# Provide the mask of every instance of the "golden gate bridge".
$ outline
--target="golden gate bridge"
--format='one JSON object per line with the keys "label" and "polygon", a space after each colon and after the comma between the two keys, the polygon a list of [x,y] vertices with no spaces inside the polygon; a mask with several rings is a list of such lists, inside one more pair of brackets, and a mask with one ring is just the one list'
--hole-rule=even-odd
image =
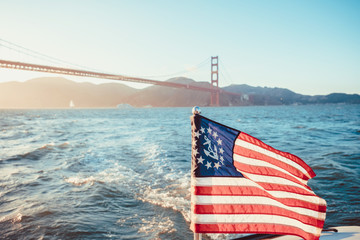
{"label": "golden gate bridge", "polygon": [[104,79],[129,82],[143,83],[147,84],[163,86],[167,87],[187,89],[192,90],[210,92],[210,106],[220,106],[220,94],[223,94],[237,96],[241,97],[241,94],[226,91],[220,88],[219,87],[219,65],[218,56],[213,56],[215,57],[211,57],[211,81],[209,87],[198,86],[190,84],[186,84],[171,82],[148,79],[144,78],[127,76],[123,75],[113,74],[70,68],[59,67],[53,66],[30,63],[14,61],[4,60],[0,59],[0,68],[4,68],[18,70],[41,72],[47,73],[68,75],[84,77]]}

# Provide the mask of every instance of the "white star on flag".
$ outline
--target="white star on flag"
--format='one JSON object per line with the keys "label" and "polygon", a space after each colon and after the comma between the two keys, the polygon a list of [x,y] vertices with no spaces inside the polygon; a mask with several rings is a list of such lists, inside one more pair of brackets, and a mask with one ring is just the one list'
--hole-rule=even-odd
{"label": "white star on flag", "polygon": [[218,145],[222,145],[222,140],[219,138],[217,141]]}
{"label": "white star on flag", "polygon": [[195,137],[192,142],[193,149],[194,148],[195,148],[197,143]]}
{"label": "white star on flag", "polygon": [[218,136],[217,132],[214,131],[213,134],[214,138],[216,139]]}
{"label": "white star on flag", "polygon": [[198,151],[195,147],[193,150],[193,154],[195,157],[198,153]]}
{"label": "white star on flag", "polygon": [[220,148],[219,151],[222,155],[224,152],[223,148]]}
{"label": "white star on flag", "polygon": [[200,135],[199,131],[197,131],[194,133],[195,137],[199,138],[201,134]]}
{"label": "white star on flag", "polygon": [[212,167],[210,162],[206,162],[208,163],[205,165],[207,168],[208,169]]}
{"label": "white star on flag", "polygon": [[215,166],[213,167],[218,169],[220,166],[220,164],[219,163],[215,163]]}
{"label": "white star on flag", "polygon": [[203,133],[204,135],[205,131],[205,130],[202,126],[200,129],[201,133]]}
{"label": "white star on flag", "polygon": [[206,128],[208,129],[208,133],[211,134],[212,133],[212,129],[209,127],[210,128]]}
{"label": "white star on flag", "polygon": [[198,162],[202,164],[204,163],[202,162],[206,159],[201,158],[203,157],[201,155],[198,159],[197,157]]}

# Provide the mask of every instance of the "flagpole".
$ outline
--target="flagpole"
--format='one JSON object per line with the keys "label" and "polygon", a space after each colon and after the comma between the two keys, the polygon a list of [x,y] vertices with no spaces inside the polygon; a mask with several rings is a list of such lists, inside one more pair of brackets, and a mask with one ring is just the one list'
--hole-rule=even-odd
{"label": "flagpole", "polygon": [[199,233],[194,233],[194,240],[202,240],[202,235]]}
{"label": "flagpole", "polygon": [[[194,106],[192,110],[192,112],[193,116],[198,115],[200,115],[201,111],[201,110],[198,106]],[[202,234],[198,233],[194,233],[194,240],[202,240]]]}

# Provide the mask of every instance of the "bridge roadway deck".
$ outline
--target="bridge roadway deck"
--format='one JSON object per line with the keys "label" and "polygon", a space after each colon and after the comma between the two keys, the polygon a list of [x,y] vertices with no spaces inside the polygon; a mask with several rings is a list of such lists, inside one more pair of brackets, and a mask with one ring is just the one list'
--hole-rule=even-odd
{"label": "bridge roadway deck", "polygon": [[0,60],[0,68],[4,68],[20,70],[42,72],[58,74],[70,75],[95,78],[106,79],[122,81],[143,83],[168,87],[189,89],[193,90],[210,92],[214,93],[218,92],[233,95],[240,96],[240,94],[233,93],[224,91],[220,88],[212,87],[214,88],[209,88],[197,86],[190,84],[185,84],[170,82],[153,80],[149,79],[133,77],[123,75],[119,75],[103,73],[74,69],[42,65],[20,62],[11,61],[5,60]]}

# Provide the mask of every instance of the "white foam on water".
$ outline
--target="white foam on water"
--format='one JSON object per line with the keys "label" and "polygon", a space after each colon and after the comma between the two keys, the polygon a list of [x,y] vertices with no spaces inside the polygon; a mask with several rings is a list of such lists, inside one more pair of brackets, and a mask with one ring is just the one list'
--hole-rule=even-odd
{"label": "white foam on water", "polygon": [[[4,168],[3,166],[0,172],[0,177],[3,181],[5,180],[10,181],[10,180],[13,175],[17,175],[17,174],[26,172],[27,168],[23,166],[15,166],[17,167],[11,166],[5,166]],[[2,195],[2,191],[0,191],[0,198]],[[0,188],[0,189],[5,190],[5,188]]]}
{"label": "white foam on water", "polygon": [[141,227],[139,228],[138,232],[143,233],[149,234],[150,233],[156,233],[156,236],[158,240],[159,238],[160,240],[159,235],[165,233],[172,233],[177,231],[174,227],[174,223],[169,217],[159,216],[158,216],[150,218],[146,219],[146,218],[141,219],[142,223]]}
{"label": "white foam on water", "polygon": [[45,144],[41,147],[38,149],[52,149],[55,145],[55,143],[54,142],[50,142],[52,143]]}
{"label": "white foam on water", "polygon": [[20,223],[22,221],[23,217],[23,216],[20,211],[21,210],[16,210],[16,211],[9,214],[5,215],[1,217],[0,218],[0,224],[1,222],[5,222],[9,221],[14,224],[16,223]]}
{"label": "white foam on water", "polygon": [[45,144],[38,149],[49,149],[51,150],[55,148],[53,147],[62,149],[67,148],[70,146],[70,145],[71,144],[67,141],[62,143],[56,144],[53,142],[51,142],[47,144]]}
{"label": "white foam on water", "polygon": [[65,148],[69,147],[70,143],[69,142],[65,142],[63,143],[58,145],[57,147],[61,148]]}
{"label": "white foam on water", "polygon": [[30,155],[35,154],[43,154],[48,151],[46,150],[52,150],[56,144],[52,142],[45,144],[44,144],[40,147],[36,146],[33,144],[27,144],[26,142],[22,141],[22,142],[18,144],[14,144],[8,149],[4,155],[0,157],[0,160],[3,159],[23,158]]}
{"label": "white foam on water", "polygon": [[85,184],[89,184],[91,186],[95,184],[93,183],[110,183],[123,181],[125,179],[130,183],[134,182],[136,175],[132,170],[126,167],[120,165],[116,163],[114,163],[114,165],[102,171],[93,173],[88,176],[80,175],[68,177],[64,179],[66,183],[67,182],[70,183],[76,186],[81,186]]}
{"label": "white foam on water", "polygon": [[[168,208],[181,213],[186,221],[190,222],[190,173],[185,173],[177,171],[177,167],[168,159],[159,145],[152,143],[144,146],[142,150],[146,155],[140,161],[138,167],[133,165],[127,165],[126,162],[121,162],[109,160],[103,161],[105,169],[101,171],[91,173],[88,175],[83,175],[70,176],[64,180],[76,186],[81,186],[85,184],[92,185],[97,182],[106,183],[112,183],[119,184],[134,194],[135,199],[165,208]],[[140,219],[143,223],[138,228],[139,233],[158,235],[162,233],[170,233],[176,231],[175,223],[168,217],[164,216],[157,217],[151,216]],[[117,221],[120,226],[126,226],[129,222],[133,222],[133,216],[130,218],[122,218]],[[143,165],[145,171],[141,171]],[[139,219],[139,215],[135,218]]]}
{"label": "white foam on water", "polygon": [[22,221],[23,217],[23,216],[20,212],[18,213],[17,213],[15,217],[12,219],[12,223],[18,223]]}
{"label": "white foam on water", "polygon": [[164,208],[169,208],[173,210],[181,213],[186,221],[189,222],[190,220],[190,177],[186,176],[179,176],[179,180],[168,185],[163,187],[147,186],[138,194],[137,199],[146,202],[163,207]]}
{"label": "white foam on water", "polygon": [[140,177],[144,182],[137,191],[136,198],[141,201],[150,203],[164,208],[168,208],[181,213],[186,221],[190,222],[190,172],[185,173],[178,170],[176,163],[172,162],[172,159],[168,159],[166,152],[161,146],[153,143],[143,146],[143,151],[147,153],[142,161],[143,164],[151,164]]}
{"label": "white foam on water", "polygon": [[138,218],[138,214],[134,214],[134,215],[127,217],[119,219],[118,219],[116,223],[120,225],[120,226],[124,226],[127,221],[131,221],[132,219],[136,219]]}
{"label": "white foam on water", "polygon": [[101,181],[108,183],[110,183],[122,181],[125,179],[126,181],[133,182],[137,175],[133,170],[121,165],[115,162],[112,166],[100,172],[96,175]]}
{"label": "white foam on water", "polygon": [[143,162],[153,162],[157,161],[158,158],[157,158],[160,153],[161,153],[161,149],[159,145],[155,144],[151,144],[153,145],[143,147],[145,148],[146,155],[144,159],[143,158]]}
{"label": "white foam on water", "polygon": [[91,185],[92,185],[96,182],[98,181],[92,176],[84,178],[78,177],[70,177],[65,179],[65,181],[72,184],[76,186],[81,186],[88,183]]}

